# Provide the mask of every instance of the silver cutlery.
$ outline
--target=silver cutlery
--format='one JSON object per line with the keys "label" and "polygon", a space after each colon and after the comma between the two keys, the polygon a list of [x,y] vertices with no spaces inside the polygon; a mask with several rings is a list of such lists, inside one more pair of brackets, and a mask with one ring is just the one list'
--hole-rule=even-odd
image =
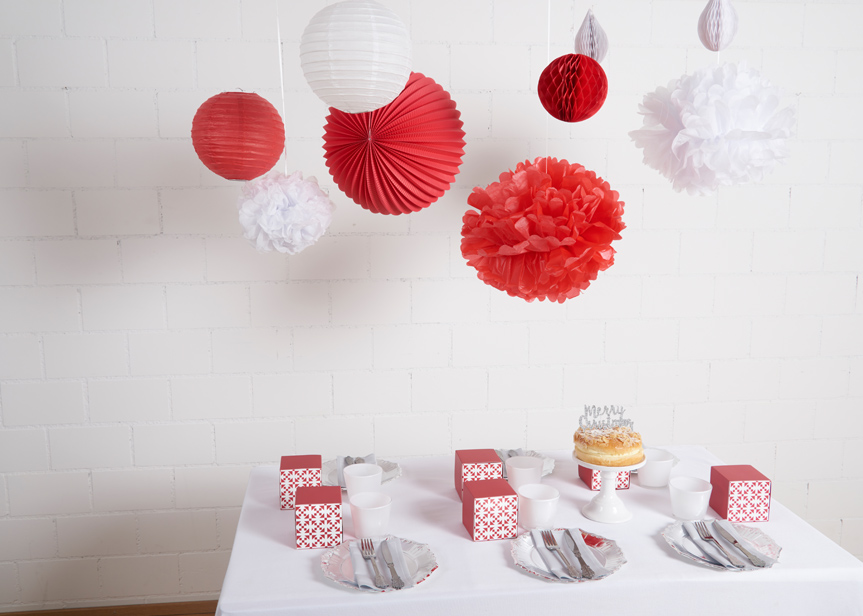
{"label": "silver cutlery", "polygon": [[558,544],[553,534],[550,530],[544,530],[540,532],[546,549],[547,549],[556,553],[565,565],[570,576],[574,578],[580,578],[581,576],[577,570],[573,567]]}
{"label": "silver cutlery", "polygon": [[392,587],[397,590],[404,588],[404,583],[396,571],[391,553],[390,552],[387,542],[385,540],[381,542],[381,549],[384,560],[390,571],[392,583]]}
{"label": "silver cutlery", "polygon": [[727,557],[732,567],[737,569],[745,567],[745,564],[728,552],[712,535],[709,531],[704,521],[695,521],[693,524],[702,540],[711,542]]}
{"label": "silver cutlery", "polygon": [[731,543],[747,557],[754,566],[759,567],[765,567],[766,563],[760,558],[748,550],[724,528],[720,525],[717,525],[715,521],[712,525],[713,527],[720,535]]}
{"label": "silver cutlery", "polygon": [[569,529],[565,529],[565,536],[568,541],[569,547],[578,559],[584,579],[592,579],[595,577],[595,573],[589,565],[587,564],[582,556],[577,544]]}
{"label": "silver cutlery", "polygon": [[375,572],[374,583],[377,588],[385,588],[386,584],[382,575],[381,575],[377,565],[373,544],[371,539],[360,539],[360,549],[362,557],[366,560],[371,562]]}

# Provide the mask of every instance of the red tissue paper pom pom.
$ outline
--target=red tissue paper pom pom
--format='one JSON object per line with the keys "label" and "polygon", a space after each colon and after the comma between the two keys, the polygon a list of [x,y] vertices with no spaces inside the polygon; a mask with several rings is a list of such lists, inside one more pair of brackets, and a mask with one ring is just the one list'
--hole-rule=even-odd
{"label": "red tissue paper pom pom", "polygon": [[499,180],[483,188],[475,187],[467,202],[479,211],[468,210],[463,217],[461,251],[469,265],[477,269],[479,278],[486,283],[511,295],[531,301],[535,299],[563,302],[586,289],[599,272],[613,265],[615,252],[611,245],[625,227],[622,218],[624,204],[609,184],[581,165],[553,158],[538,158],[533,162],[518,163],[515,170],[502,173]]}
{"label": "red tissue paper pom pom", "polygon": [[264,98],[254,93],[224,92],[210,98],[199,107],[193,119],[191,135],[195,151],[205,166],[218,175],[228,180],[251,180],[269,172],[278,161],[284,148],[285,134],[283,121],[276,109]]}
{"label": "red tissue paper pom pom", "polygon": [[392,103],[370,112],[346,113],[332,107],[325,126],[324,143],[326,165],[339,188],[359,205],[374,213],[397,215],[415,212],[427,207],[443,195],[453,182],[461,164],[465,146],[463,124],[455,103],[447,92],[431,78],[414,71],[403,91]]}
{"label": "red tissue paper pom pom", "polygon": [[552,61],[543,71],[540,77],[537,88],[540,101],[547,112],[557,119],[567,122],[578,122],[592,117],[601,107],[605,101],[608,90],[608,83],[606,75],[599,63],[587,55],[579,54],[567,54]]}

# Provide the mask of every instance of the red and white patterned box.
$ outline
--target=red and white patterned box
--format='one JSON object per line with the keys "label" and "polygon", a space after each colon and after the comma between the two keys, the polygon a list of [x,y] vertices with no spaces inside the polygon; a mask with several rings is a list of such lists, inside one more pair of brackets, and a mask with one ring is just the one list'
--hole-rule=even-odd
{"label": "red and white patterned box", "polygon": [[498,478],[494,479],[465,482],[463,492],[463,524],[474,541],[483,541],[517,537],[518,498],[515,492],[506,480]]}
{"label": "red and white patterned box", "polygon": [[296,489],[302,486],[321,486],[321,467],[322,463],[321,456],[317,455],[305,455],[285,456],[281,457],[279,491],[281,509],[293,509]]}
{"label": "red and white patterned box", "polygon": [[725,465],[711,467],[711,478],[712,490],[710,500],[710,506],[719,516],[733,522],[749,522],[768,521],[771,501],[771,481],[765,476],[750,465]]}
{"label": "red and white patterned box", "polygon": [[[579,477],[591,490],[598,491],[601,486],[601,475],[599,471],[579,465],[578,470]],[[617,473],[616,480],[616,490],[629,489],[630,485],[630,471],[622,471]]]}
{"label": "red and white patterned box", "polygon": [[324,548],[339,545],[343,540],[342,497],[340,486],[302,486],[297,488],[295,498],[295,513],[296,545],[297,549],[314,548]]}
{"label": "red and white patterned box", "polygon": [[464,482],[501,478],[503,469],[501,461],[493,449],[475,449],[471,450],[456,450],[455,455],[455,488],[460,498],[462,498],[463,486]]}

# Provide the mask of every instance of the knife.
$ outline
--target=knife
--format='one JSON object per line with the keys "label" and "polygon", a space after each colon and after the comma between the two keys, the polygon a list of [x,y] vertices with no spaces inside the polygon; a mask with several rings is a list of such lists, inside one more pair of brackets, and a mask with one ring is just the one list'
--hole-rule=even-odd
{"label": "knife", "polygon": [[725,539],[731,543],[748,558],[753,565],[757,567],[765,567],[766,563],[760,558],[749,551],[735,538],[724,528],[714,522],[712,525],[715,530]]}
{"label": "knife", "polygon": [[385,540],[380,543],[381,552],[390,571],[392,583],[392,587],[397,590],[404,588],[404,583],[396,571],[390,550],[387,541]]}
{"label": "knife", "polygon": [[583,577],[587,579],[593,579],[595,575],[594,571],[591,568],[585,561],[581,554],[579,549],[569,529],[565,529],[564,535],[568,545],[577,558],[579,562]]}

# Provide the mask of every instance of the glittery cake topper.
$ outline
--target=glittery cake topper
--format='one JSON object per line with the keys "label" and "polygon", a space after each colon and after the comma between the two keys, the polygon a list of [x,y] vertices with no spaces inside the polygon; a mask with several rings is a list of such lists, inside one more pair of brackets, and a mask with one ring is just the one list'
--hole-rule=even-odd
{"label": "glittery cake topper", "polygon": [[616,426],[621,426],[633,428],[633,420],[622,417],[627,410],[622,406],[608,405],[600,407],[595,405],[585,405],[583,414],[579,419],[579,427],[585,429],[597,429],[610,428]]}

